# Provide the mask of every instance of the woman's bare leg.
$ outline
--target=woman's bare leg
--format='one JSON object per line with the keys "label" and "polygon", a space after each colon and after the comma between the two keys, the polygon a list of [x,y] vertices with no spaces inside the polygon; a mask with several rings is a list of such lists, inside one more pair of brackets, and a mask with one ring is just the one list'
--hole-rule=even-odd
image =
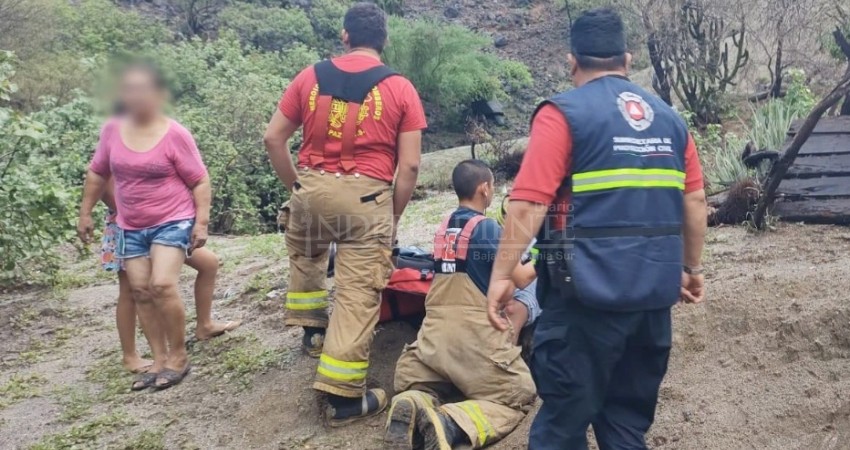
{"label": "woman's bare leg", "polygon": [[144,257],[137,257],[125,261],[125,270],[132,297],[135,304],[141,326],[150,347],[154,360],[149,372],[156,373],[165,368],[168,357],[168,350],[163,325],[154,303],[153,294],[151,290],[151,259]]}
{"label": "woman's bare leg", "polygon": [[135,373],[146,371],[152,365],[152,361],[141,358],[137,352],[135,340],[136,330],[136,308],[132,295],[129,281],[124,271],[118,271],[119,285],[119,293],[116,310],[116,322],[122,353],[122,362],[124,367],[129,371]]}
{"label": "woman's bare leg", "polygon": [[239,322],[217,322],[212,319],[212,308],[215,286],[215,282],[219,265],[218,257],[211,251],[203,248],[193,250],[192,257],[186,260],[186,264],[198,271],[194,286],[194,290],[197,321],[195,336],[200,340],[206,340],[231,330],[239,326]]}
{"label": "woman's bare leg", "polygon": [[[185,310],[177,288],[181,268],[185,259],[185,252],[182,248],[168,246],[154,243],[151,248],[151,266],[150,287],[156,311],[162,322],[168,344],[169,352],[165,367],[180,373],[185,369],[188,363],[188,357],[185,345]],[[163,381],[157,380],[157,385],[165,383]]]}

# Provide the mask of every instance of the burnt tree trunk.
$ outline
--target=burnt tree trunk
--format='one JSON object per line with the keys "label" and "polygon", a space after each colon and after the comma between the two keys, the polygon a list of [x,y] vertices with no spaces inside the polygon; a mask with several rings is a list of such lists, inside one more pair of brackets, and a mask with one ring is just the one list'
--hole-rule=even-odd
{"label": "burnt tree trunk", "polygon": [[782,65],[783,43],[782,39],[780,38],[777,44],[777,51],[774,72],[774,80],[770,94],[771,98],[780,98],[782,94],[783,70]]}
{"label": "burnt tree trunk", "polygon": [[650,61],[654,71],[653,88],[662,100],[667,104],[672,106],[671,88],[668,76],[663,63],[663,56],[661,52],[661,46],[658,38],[656,32],[652,32],[647,39],[647,44]]}

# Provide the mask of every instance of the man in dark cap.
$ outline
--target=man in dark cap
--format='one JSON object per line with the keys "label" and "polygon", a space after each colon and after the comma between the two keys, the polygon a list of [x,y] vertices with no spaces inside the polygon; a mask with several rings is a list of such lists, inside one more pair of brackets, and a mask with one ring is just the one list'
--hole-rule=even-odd
{"label": "man in dark cap", "polygon": [[598,8],[579,17],[571,29],[571,53],[568,57],[575,88],[543,102],[534,115],[528,148],[513,189],[508,213],[488,291],[488,316],[495,329],[508,329],[502,311],[514,292],[510,273],[538,230],[538,296],[543,312],[537,323],[531,369],[543,404],[531,428],[529,449],[587,450],[587,427],[592,425],[600,449],[646,449],[645,435],[653,422],[659,387],[666,372],[671,344],[671,307],[678,302],[699,303],[705,298],[700,260],[706,226],[706,205],[700,165],[694,143],[681,117],[660,99],[625,78],[632,55],[627,54],[622,20],[614,11]]}

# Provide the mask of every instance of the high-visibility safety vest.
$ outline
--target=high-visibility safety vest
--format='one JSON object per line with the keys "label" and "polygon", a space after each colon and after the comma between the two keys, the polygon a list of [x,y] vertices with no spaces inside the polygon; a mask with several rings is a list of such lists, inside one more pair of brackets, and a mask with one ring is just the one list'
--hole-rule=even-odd
{"label": "high-visibility safety vest", "polygon": [[315,119],[309,134],[311,141],[310,165],[315,168],[320,167],[327,170],[336,170],[323,166],[326,139],[327,140],[334,99],[346,102],[346,115],[341,134],[342,147],[340,157],[340,166],[344,172],[352,172],[356,170],[355,153],[355,141],[360,108],[371,90],[385,79],[398,74],[384,64],[359,72],[346,72],[339,69],[329,59],[313,65],[319,89],[316,105]]}
{"label": "high-visibility safety vest", "polygon": [[487,218],[483,215],[476,215],[465,221],[461,221],[461,227],[455,228],[449,228],[449,224],[451,220],[451,214],[442,223],[435,236],[434,245],[435,272],[439,274],[466,273],[466,263],[470,244],[470,240],[476,226],[481,222]]}
{"label": "high-visibility safety vest", "polygon": [[571,296],[590,307],[614,311],[638,311],[664,308],[675,304],[679,298],[683,260],[682,222],[685,181],[685,151],[688,139],[687,127],[679,115],[661,100],[623,77],[605,76],[573,90],[558,95],[542,103],[555,105],[566,117],[572,137],[571,175],[564,182],[570,197],[566,230],[542,230],[541,239],[556,252],[544,250],[550,283],[559,288],[564,296]]}

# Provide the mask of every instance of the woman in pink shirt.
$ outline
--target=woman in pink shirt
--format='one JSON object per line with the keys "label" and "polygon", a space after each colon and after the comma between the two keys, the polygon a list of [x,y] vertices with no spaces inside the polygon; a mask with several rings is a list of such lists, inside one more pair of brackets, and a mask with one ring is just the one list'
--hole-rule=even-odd
{"label": "woman in pink shirt", "polygon": [[178,384],[188,374],[190,367],[185,346],[185,312],[177,288],[181,266],[193,249],[203,247],[207,239],[211,197],[211,189],[208,175],[192,136],[183,126],[163,114],[167,94],[164,81],[156,70],[147,65],[132,65],[125,69],[120,80],[120,97],[126,113],[107,122],[102,129],[99,142],[87,174],[77,231],[84,242],[91,242],[93,230],[92,209],[102,196],[109,178],[114,180],[119,229],[117,256],[123,261],[133,298],[137,306],[140,321],[153,355],[153,364],[148,373],[141,374],[133,386],[134,391],[150,387],[162,389]]}

